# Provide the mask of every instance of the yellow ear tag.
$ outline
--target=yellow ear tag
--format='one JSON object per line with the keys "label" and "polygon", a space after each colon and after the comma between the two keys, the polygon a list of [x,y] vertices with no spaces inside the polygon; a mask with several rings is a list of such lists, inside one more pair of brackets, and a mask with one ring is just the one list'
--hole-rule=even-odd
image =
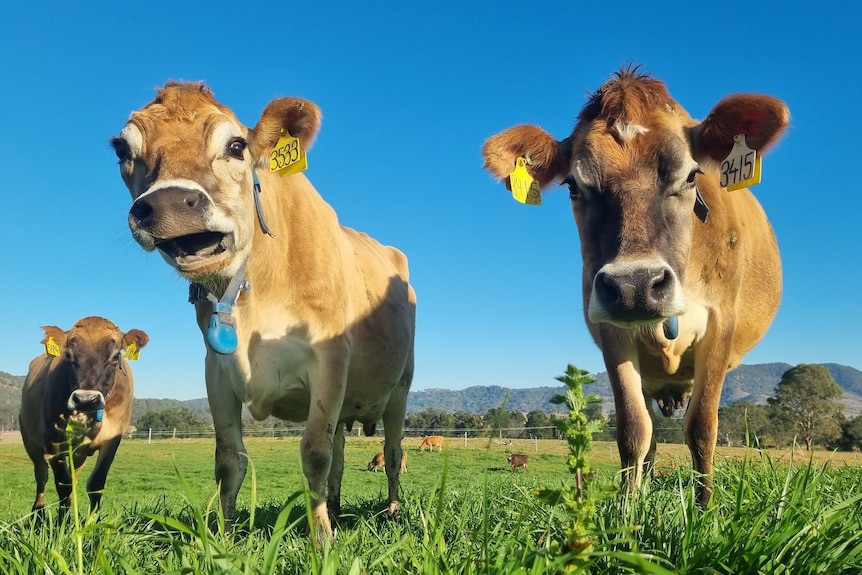
{"label": "yellow ear tag", "polygon": [[137,347],[135,342],[131,342],[124,350],[126,359],[131,360],[138,360],[140,351]]}
{"label": "yellow ear tag", "polygon": [[541,199],[540,186],[537,180],[532,177],[526,168],[526,159],[522,157],[518,157],[516,161],[516,166],[509,176],[509,186],[515,200],[525,204],[534,205],[541,205]]}
{"label": "yellow ear tag", "polygon": [[307,159],[305,151],[302,147],[299,139],[290,135],[285,129],[282,136],[278,141],[270,154],[270,172],[285,176],[298,173],[307,169]]}
{"label": "yellow ear tag", "polygon": [[731,191],[753,186],[761,183],[761,156],[757,155],[756,151],[749,148],[746,143],[744,134],[734,135],[734,145],[730,153],[720,166],[720,185]]}
{"label": "yellow ear tag", "polygon": [[48,338],[45,344],[46,353],[48,356],[59,357],[60,355],[60,348],[52,336]]}

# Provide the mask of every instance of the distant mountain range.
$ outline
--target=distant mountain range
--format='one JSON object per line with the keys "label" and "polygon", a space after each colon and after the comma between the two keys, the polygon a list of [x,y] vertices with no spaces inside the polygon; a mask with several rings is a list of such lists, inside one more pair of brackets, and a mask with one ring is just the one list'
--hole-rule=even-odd
{"label": "distant mountain range", "polygon": [[[506,409],[527,412],[538,409],[548,412],[560,412],[562,408],[549,402],[552,396],[566,392],[563,385],[516,389],[509,389],[497,386],[474,386],[459,390],[439,389],[411,390],[408,400],[408,413],[433,408],[450,412],[463,411],[483,415],[487,410],[505,405]],[[767,398],[774,395],[774,391],[782,376],[793,365],[785,363],[769,363],[741,366],[727,375],[720,404],[724,407],[737,401],[748,401],[759,404],[765,404]],[[852,417],[862,414],[862,372],[849,366],[828,363],[824,365],[844,392],[845,415]],[[7,427],[14,418],[11,412],[17,413],[24,376],[16,376],[0,371],[0,427]],[[172,406],[182,406],[206,414],[209,406],[205,398],[183,401],[168,399],[135,398],[133,408],[133,420],[147,411],[165,409]],[[585,392],[598,395],[603,398],[607,410],[613,410],[613,398],[607,374],[603,372],[596,375],[598,381],[585,387]]]}

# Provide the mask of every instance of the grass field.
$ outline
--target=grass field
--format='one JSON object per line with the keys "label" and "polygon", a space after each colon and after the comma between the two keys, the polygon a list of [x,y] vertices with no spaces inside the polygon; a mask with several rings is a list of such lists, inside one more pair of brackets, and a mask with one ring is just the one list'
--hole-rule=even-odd
{"label": "grass field", "polygon": [[[86,521],[87,498],[80,494],[81,526],[59,526],[50,520],[37,532],[27,517],[35,493],[31,465],[15,436],[0,438],[3,478],[0,488],[0,573],[512,573],[550,573],[564,571],[569,558],[561,547],[559,508],[539,504],[529,493],[537,486],[558,487],[571,480],[566,465],[567,446],[562,441],[518,441],[508,446],[484,439],[448,439],[444,453],[419,453],[417,439],[405,439],[408,471],[401,480],[405,513],[401,521],[383,520],[386,474],[367,472],[367,463],[380,447],[380,439],[351,437],[347,440],[341,521],[335,542],[318,550],[306,536],[304,480],[299,463],[298,439],[249,439],[246,443],[255,474],[247,477],[238,501],[244,526],[235,533],[222,533],[213,512],[213,440],[125,441],[108,478],[100,522]],[[595,547],[587,568],[593,573],[862,573],[862,455],[816,452],[812,460],[803,452],[761,452],[723,448],[718,453],[714,504],[704,513],[694,506],[688,450],[682,445],[660,445],[658,453],[659,474],[648,491],[628,506],[615,495],[599,503],[595,515]],[[618,461],[615,444],[595,443],[591,452],[596,487],[616,487]],[[530,472],[511,473],[505,460],[511,451],[530,454]],[[54,512],[57,496],[49,482],[48,502]]]}

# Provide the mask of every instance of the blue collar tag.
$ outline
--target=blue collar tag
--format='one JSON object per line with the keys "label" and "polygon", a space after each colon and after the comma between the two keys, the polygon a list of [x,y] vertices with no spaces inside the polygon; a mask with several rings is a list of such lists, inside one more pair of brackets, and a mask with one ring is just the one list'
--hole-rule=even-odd
{"label": "blue collar tag", "polygon": [[678,337],[679,333],[679,325],[677,316],[673,316],[666,319],[663,324],[663,329],[665,337],[670,340],[674,340]]}
{"label": "blue collar tag", "polygon": [[206,332],[206,340],[211,349],[217,353],[224,355],[233,353],[236,350],[238,341],[234,325],[234,320],[232,316],[232,305],[221,302],[212,302],[213,312],[210,318],[209,325]]}

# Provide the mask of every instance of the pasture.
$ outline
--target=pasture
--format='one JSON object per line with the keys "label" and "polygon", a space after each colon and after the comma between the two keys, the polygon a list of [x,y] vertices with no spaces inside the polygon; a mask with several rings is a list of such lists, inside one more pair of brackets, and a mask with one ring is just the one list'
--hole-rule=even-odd
{"label": "pasture", "polygon": [[[386,474],[366,471],[368,462],[380,447],[380,438],[347,437],[342,514],[335,542],[317,550],[306,535],[306,500],[297,439],[247,439],[251,468],[239,496],[240,526],[237,533],[225,534],[208,510],[216,506],[212,440],[124,441],[108,478],[100,522],[86,521],[87,499],[79,486],[80,529],[47,522],[39,533],[26,521],[33,494],[32,466],[15,434],[0,437],[0,457],[5,463],[0,489],[0,572],[5,573],[370,573],[550,573],[563,571],[567,557],[555,542],[561,541],[557,508],[541,505],[529,494],[537,486],[555,487],[572,480],[565,466],[565,442],[517,440],[511,446],[483,439],[447,438],[443,453],[418,452],[419,438],[405,439],[408,470],[402,481],[404,516],[401,522],[383,519],[386,497]],[[810,463],[806,453],[778,451],[767,455],[751,450],[718,448],[715,502],[705,514],[697,511],[687,449],[681,445],[659,445],[659,474],[635,505],[623,506],[615,495],[597,504],[595,547],[590,573],[862,573],[862,484],[862,455],[816,452]],[[591,485],[608,489],[618,484],[618,458],[615,443],[594,443],[590,458],[597,473]],[[530,455],[529,473],[510,471],[505,458],[514,451]],[[56,494],[51,483],[46,499],[49,513],[56,512]]]}

